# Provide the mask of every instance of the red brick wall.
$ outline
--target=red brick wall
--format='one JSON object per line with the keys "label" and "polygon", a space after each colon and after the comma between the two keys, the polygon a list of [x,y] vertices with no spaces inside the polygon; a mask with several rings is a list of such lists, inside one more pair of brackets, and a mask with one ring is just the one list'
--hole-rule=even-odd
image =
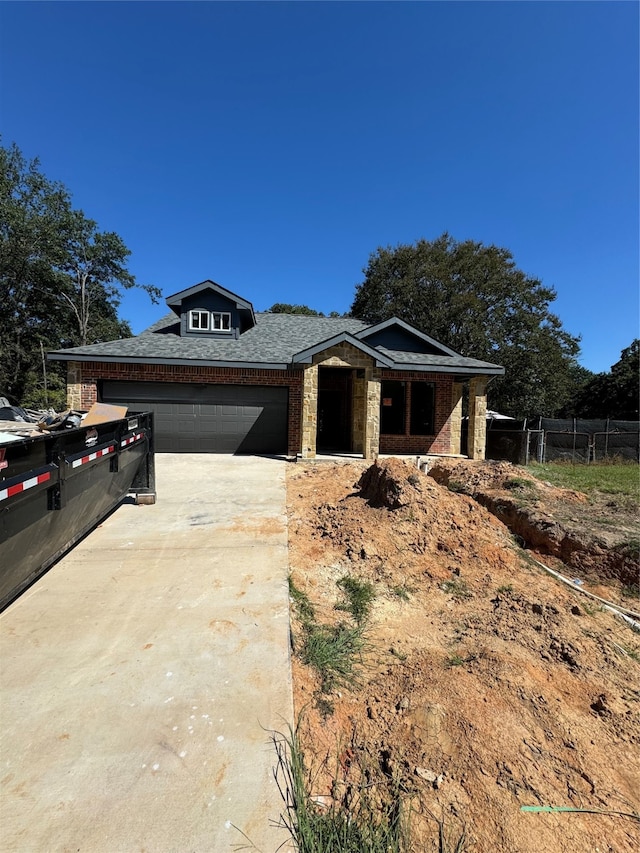
{"label": "red brick wall", "polygon": [[[302,441],[301,431],[303,370],[263,370],[247,368],[196,367],[172,365],[128,364],[106,364],[98,362],[86,362],[81,365],[82,372],[81,389],[81,409],[87,409],[98,400],[98,384],[100,380],[144,381],[252,385],[285,386],[289,388],[288,420],[288,454],[294,455],[300,452]],[[450,452],[450,424],[452,389],[452,378],[442,374],[427,374],[416,371],[401,372],[381,370],[382,378],[404,381],[425,381],[435,383],[435,434],[431,436],[412,436],[408,434],[410,419],[410,390],[406,397],[406,435],[380,435],[380,453],[418,454]]]}
{"label": "red brick wall", "polygon": [[[432,374],[415,371],[402,372],[387,370],[381,370],[382,379],[404,381],[408,383],[405,401],[405,435],[380,435],[380,452],[385,454],[394,453],[403,454],[450,453],[451,435],[450,423],[453,379],[446,374]],[[433,382],[435,386],[434,434],[429,436],[415,436],[410,434],[411,381]]]}
{"label": "red brick wall", "polygon": [[246,368],[194,367],[188,366],[141,364],[107,364],[96,362],[86,362],[81,365],[82,372],[81,391],[81,409],[88,409],[93,403],[98,401],[98,384],[100,380],[145,381],[251,385],[289,387],[288,420],[288,453],[293,456],[300,451],[301,442],[302,388],[302,370],[262,370]]}

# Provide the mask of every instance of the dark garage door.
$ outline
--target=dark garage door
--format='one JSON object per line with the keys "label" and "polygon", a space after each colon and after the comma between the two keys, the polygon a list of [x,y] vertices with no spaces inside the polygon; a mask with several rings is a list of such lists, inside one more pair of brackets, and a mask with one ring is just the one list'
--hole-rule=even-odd
{"label": "dark garage door", "polygon": [[101,396],[103,402],[126,404],[131,411],[149,410],[154,413],[155,448],[157,452],[262,453],[282,453],[287,451],[287,425],[288,391],[287,387],[273,387],[169,383],[104,381]]}

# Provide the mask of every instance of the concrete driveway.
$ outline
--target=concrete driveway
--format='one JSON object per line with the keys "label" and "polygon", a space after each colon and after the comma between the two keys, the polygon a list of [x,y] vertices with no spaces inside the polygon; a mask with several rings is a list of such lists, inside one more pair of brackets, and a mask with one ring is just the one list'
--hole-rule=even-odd
{"label": "concrete driveway", "polygon": [[216,853],[249,844],[239,829],[262,851],[275,851],[288,835],[273,826],[283,807],[273,778],[274,752],[268,736],[271,729],[284,730],[292,718],[289,642],[284,462],[264,458],[173,454],[156,457],[158,501],[154,506],[123,505],[0,616],[1,763],[0,850],[4,853],[78,853]]}

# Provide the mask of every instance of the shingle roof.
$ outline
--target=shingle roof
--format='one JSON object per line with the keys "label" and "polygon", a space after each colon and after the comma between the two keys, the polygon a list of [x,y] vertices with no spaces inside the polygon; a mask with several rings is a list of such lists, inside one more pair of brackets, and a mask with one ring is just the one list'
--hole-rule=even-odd
{"label": "shingle roof", "polygon": [[[174,314],[167,315],[136,337],[77,347],[51,352],[48,356],[53,360],[104,361],[194,364],[205,366],[250,366],[284,368],[289,365],[296,354],[345,332],[355,335],[367,328],[367,324],[353,318],[328,318],[289,314],[260,313],[256,315],[256,325],[246,331],[237,339],[227,339],[187,336],[180,336],[180,325]],[[404,364],[407,369],[438,370],[503,374],[503,369],[493,364],[457,355],[438,355],[390,350],[378,347],[381,353],[391,358],[397,367]]]}

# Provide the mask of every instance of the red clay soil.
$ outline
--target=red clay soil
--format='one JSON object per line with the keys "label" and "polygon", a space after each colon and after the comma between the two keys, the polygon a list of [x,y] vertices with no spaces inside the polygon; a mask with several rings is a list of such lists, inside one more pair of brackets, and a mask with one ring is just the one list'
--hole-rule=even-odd
{"label": "red clay soil", "polygon": [[[522,813],[520,806],[559,806],[630,813],[640,810],[640,636],[619,620],[544,573],[522,551],[505,525],[468,495],[454,493],[404,462],[392,458],[367,469],[364,463],[291,466],[287,475],[291,578],[316,608],[316,621],[332,625],[351,618],[334,606],[344,598],[336,582],[346,575],[373,583],[376,595],[367,627],[368,646],[356,683],[331,693],[332,714],[320,702],[320,676],[294,654],[294,698],[305,758],[313,774],[312,792],[321,804],[344,800],[365,780],[372,790],[400,790],[410,813],[411,851],[440,851],[437,820],[442,822],[452,850],[464,827],[467,850],[536,853],[555,851],[637,851],[640,847],[640,822],[619,814]],[[292,607],[294,649],[300,649],[305,632]]]}
{"label": "red clay soil", "polygon": [[428,474],[440,483],[470,496],[487,508],[508,526],[527,548],[562,562],[571,573],[592,584],[610,583],[615,589],[616,581],[622,587],[638,586],[638,542],[640,538],[640,520],[635,502],[616,499],[610,495],[593,495],[590,499],[580,492],[556,488],[535,478],[526,469],[501,461],[474,462],[465,460],[441,459],[432,464]]}

